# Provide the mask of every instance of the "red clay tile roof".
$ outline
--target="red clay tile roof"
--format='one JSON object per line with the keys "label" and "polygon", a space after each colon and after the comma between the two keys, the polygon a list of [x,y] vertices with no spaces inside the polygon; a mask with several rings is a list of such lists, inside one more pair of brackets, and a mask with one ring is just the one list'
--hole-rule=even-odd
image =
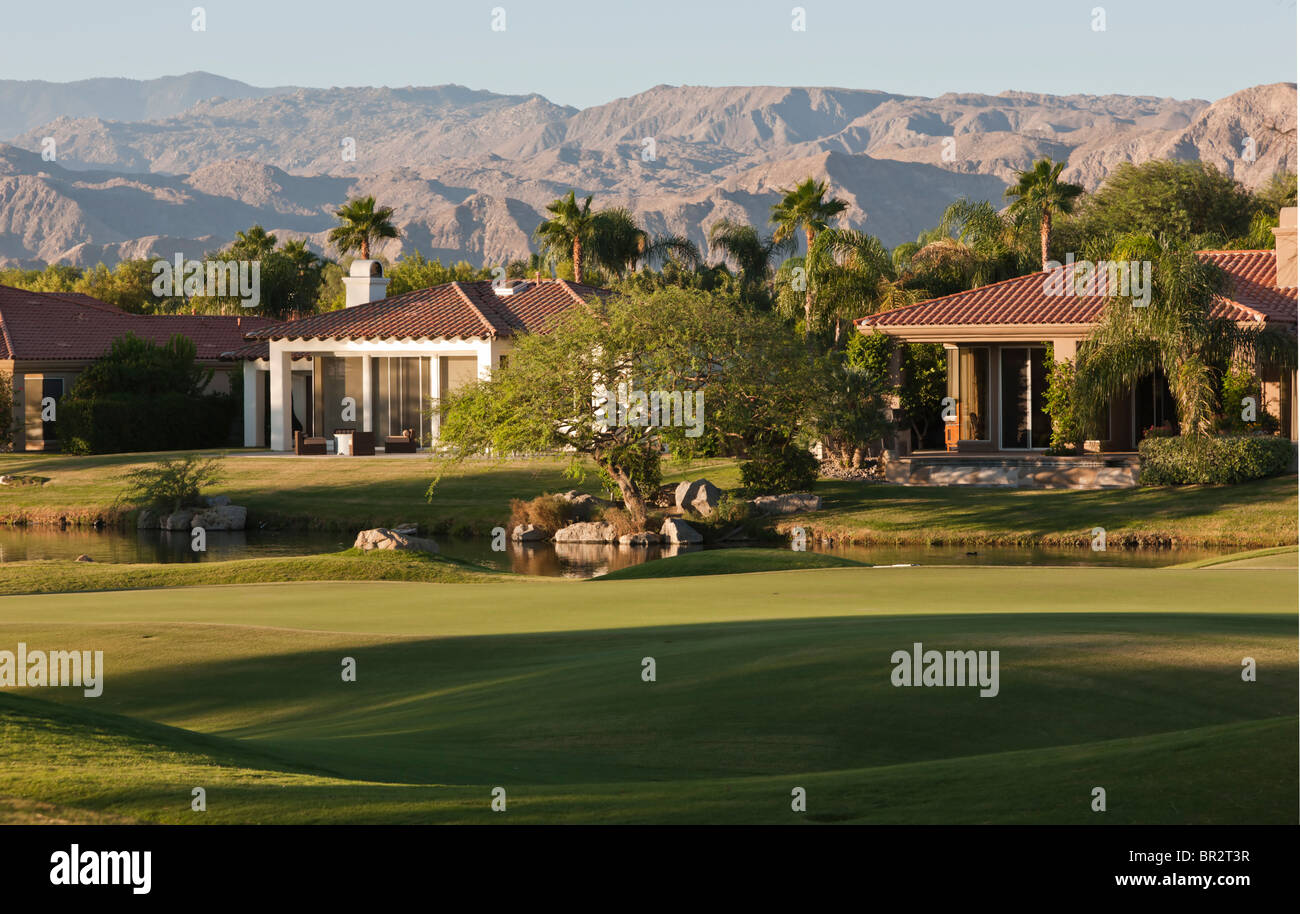
{"label": "red clay tile roof", "polygon": [[[594,296],[601,297],[613,294],[606,290],[567,281],[514,281],[510,295],[497,295],[490,280],[471,282],[455,282],[410,292],[364,304],[286,322],[249,334],[249,339],[268,340],[342,339],[351,340],[485,339],[544,329],[551,318]],[[230,357],[241,357],[231,351]]]}
{"label": "red clay tile roof", "polygon": [[270,319],[247,315],[141,315],[129,313],[80,293],[39,293],[0,285],[0,359],[36,360],[92,360],[107,353],[113,341],[129,332],[140,338],[162,343],[178,332],[194,341],[199,359],[216,360],[225,352],[243,343],[244,333],[274,324]]}
{"label": "red clay tile roof", "polygon": [[[1038,272],[861,318],[855,323],[861,327],[895,327],[949,325],[1073,325],[1095,323],[1106,302],[1107,278],[1099,270],[1095,287],[1089,295],[1065,295],[1051,291],[1065,288],[1067,266],[1048,272]],[[1269,250],[1244,251],[1201,251],[1199,257],[1213,262],[1230,274],[1233,286],[1228,296],[1219,299],[1212,313],[1244,321],[1267,321],[1295,324],[1297,317],[1297,289],[1276,289],[1276,252]]]}

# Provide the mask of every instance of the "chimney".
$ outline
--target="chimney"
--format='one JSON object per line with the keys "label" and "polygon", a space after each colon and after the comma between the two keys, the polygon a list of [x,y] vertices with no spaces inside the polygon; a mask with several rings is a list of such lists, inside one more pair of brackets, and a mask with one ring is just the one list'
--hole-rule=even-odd
{"label": "chimney", "polygon": [[1297,288],[1297,207],[1285,207],[1280,210],[1280,226],[1272,230],[1275,236],[1276,262],[1276,287],[1290,289]]}
{"label": "chimney", "polygon": [[345,308],[360,305],[385,298],[390,279],[384,276],[380,261],[359,259],[352,262],[348,275],[343,278],[345,289]]}

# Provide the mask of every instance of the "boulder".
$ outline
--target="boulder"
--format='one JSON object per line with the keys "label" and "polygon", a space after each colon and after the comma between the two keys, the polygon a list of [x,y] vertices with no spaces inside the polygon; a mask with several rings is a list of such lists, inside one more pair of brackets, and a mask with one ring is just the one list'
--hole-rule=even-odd
{"label": "boulder", "polygon": [[556,532],[554,538],[557,543],[610,543],[617,542],[618,536],[616,528],[609,524],[597,522],[580,522],[565,527]]}
{"label": "boulder", "polygon": [[396,525],[393,529],[397,532],[406,535],[416,535],[419,531],[418,524],[414,523],[405,523]]}
{"label": "boulder", "polygon": [[366,552],[374,550],[395,550],[418,551],[434,554],[439,552],[438,544],[431,539],[409,536],[387,528],[375,528],[359,532],[353,547]]}
{"label": "boulder", "polygon": [[683,482],[678,485],[675,494],[676,506],[683,511],[691,511],[703,517],[709,517],[716,507],[721,496],[721,491],[705,478],[691,482]]}
{"label": "boulder", "polygon": [[751,502],[756,513],[763,515],[792,514],[820,510],[822,497],[808,493],[788,493],[774,496],[759,496]]}
{"label": "boulder", "polygon": [[11,476],[7,475],[0,475],[0,485],[8,485],[12,484],[12,480]]}
{"label": "boulder", "polygon": [[208,496],[203,499],[205,504],[209,507],[219,507],[226,506],[231,504],[231,500],[229,496],[222,495],[218,496]]}
{"label": "boulder", "polygon": [[201,527],[209,531],[236,530],[245,530],[247,512],[245,507],[232,505],[226,505],[207,508],[194,514],[191,520],[190,527],[195,528]]}
{"label": "boulder", "polygon": [[94,559],[87,554],[79,554],[75,559],[76,562],[80,562],[85,563],[94,562]]}
{"label": "boulder", "polygon": [[514,527],[511,537],[514,542],[532,542],[543,541],[549,538],[549,533],[544,527],[534,524],[522,524]]}
{"label": "boulder", "polygon": [[191,529],[191,522],[195,513],[194,509],[183,509],[176,512],[162,515],[159,520],[159,525],[163,530],[178,531],[182,530],[187,531]]}
{"label": "boulder", "polygon": [[160,520],[158,512],[149,508],[140,509],[137,519],[137,529],[158,529],[160,525]]}
{"label": "boulder", "polygon": [[687,523],[677,518],[666,518],[660,531],[660,535],[663,541],[672,544],[695,544],[702,543],[703,539],[702,535]]}
{"label": "boulder", "polygon": [[625,546],[642,546],[657,545],[661,542],[661,538],[659,534],[652,532],[639,532],[621,535],[618,540],[619,544]]}

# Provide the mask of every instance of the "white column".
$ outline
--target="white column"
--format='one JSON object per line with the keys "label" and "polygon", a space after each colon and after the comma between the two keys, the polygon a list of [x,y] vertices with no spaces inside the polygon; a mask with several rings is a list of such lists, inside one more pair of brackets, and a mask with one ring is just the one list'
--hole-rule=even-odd
{"label": "white column", "polygon": [[291,450],[293,446],[292,429],[292,405],[291,354],[285,344],[272,341],[270,345],[269,372],[271,421],[271,437],[270,448],[274,451],[284,451]]}
{"label": "white column", "polygon": [[362,432],[373,432],[373,406],[374,396],[372,372],[372,356],[366,354],[361,356],[362,378]]}
{"label": "white column", "polygon": [[265,417],[264,392],[267,374],[259,368],[255,360],[245,360],[243,364],[244,447],[265,447],[263,432]]}
{"label": "white column", "polygon": [[[430,397],[435,403],[441,397],[441,368],[442,356],[434,354],[431,359],[430,384]],[[435,408],[431,422],[431,440],[436,443],[440,433],[440,418],[439,413]]]}

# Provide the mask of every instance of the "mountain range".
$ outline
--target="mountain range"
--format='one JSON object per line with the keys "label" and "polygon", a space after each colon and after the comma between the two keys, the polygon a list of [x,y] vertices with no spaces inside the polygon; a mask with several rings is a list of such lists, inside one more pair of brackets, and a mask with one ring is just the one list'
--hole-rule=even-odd
{"label": "mountain range", "polygon": [[1214,102],[1122,95],[948,94],[933,98],[840,88],[657,86],[632,97],[581,110],[554,104],[539,95],[505,95],[451,85],[421,88],[260,88],[202,73],[151,81],[91,80],[78,84],[0,82],[0,265],[92,264],[142,256],[200,255],[256,222],[283,238],[303,238],[322,251],[335,208],[364,193],[393,208],[404,238],[379,249],[390,257],[413,249],[444,259],[496,264],[525,255],[548,202],[570,190],[595,195],[594,207],[625,206],[654,234],[672,231],[704,244],[709,226],[719,218],[740,218],[763,227],[781,190],[810,175],[830,181],[833,194],[849,202],[844,223],[896,244],[935,224],[946,205],[961,196],[998,203],[1013,174],[1043,155],[1067,162],[1065,177],[1092,190],[1121,162],[1165,158],[1207,160],[1252,188],[1296,164],[1296,86],[1292,82],[1253,87]]}

